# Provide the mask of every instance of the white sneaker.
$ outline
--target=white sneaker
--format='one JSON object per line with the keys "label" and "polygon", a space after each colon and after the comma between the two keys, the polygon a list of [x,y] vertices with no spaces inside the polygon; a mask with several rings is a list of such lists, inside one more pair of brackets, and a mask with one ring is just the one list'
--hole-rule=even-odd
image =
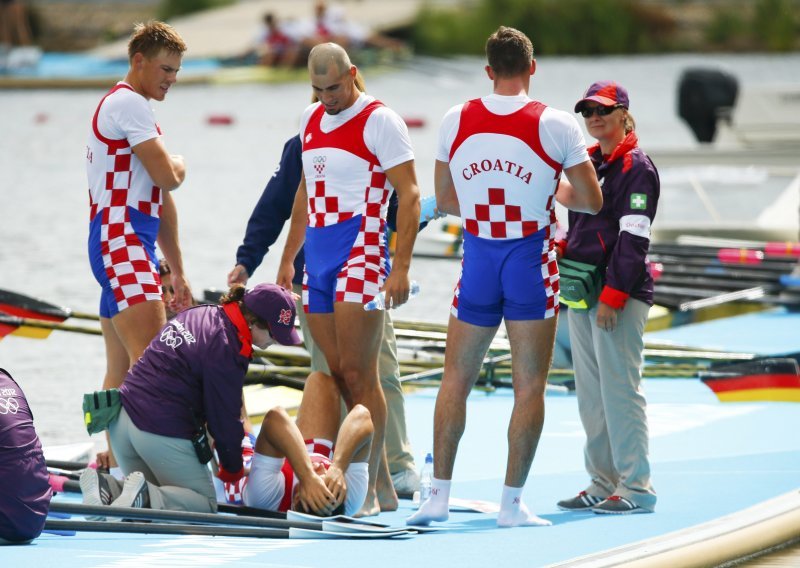
{"label": "white sneaker", "polygon": [[419,486],[420,482],[418,473],[413,469],[408,468],[391,475],[392,482],[396,492],[400,496],[410,498],[414,492],[419,490]]}
{"label": "white sneaker", "polygon": [[[83,503],[87,505],[96,506],[104,506],[109,505],[116,497],[120,496],[122,489],[118,481],[109,475],[100,473],[96,470],[92,468],[88,468],[80,475],[80,486],[83,497]],[[90,521],[103,521],[106,517],[98,516],[87,516],[86,519]]]}
{"label": "white sneaker", "polygon": [[124,507],[149,508],[150,504],[149,493],[146,480],[143,473],[137,471],[130,474],[125,480],[121,494],[114,501],[110,503],[110,507]]}

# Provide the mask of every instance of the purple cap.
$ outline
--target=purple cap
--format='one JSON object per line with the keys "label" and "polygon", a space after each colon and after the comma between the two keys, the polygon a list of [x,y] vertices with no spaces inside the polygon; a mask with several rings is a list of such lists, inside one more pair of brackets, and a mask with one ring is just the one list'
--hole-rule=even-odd
{"label": "purple cap", "polygon": [[279,343],[285,345],[297,345],[303,342],[294,328],[296,309],[293,293],[275,284],[262,283],[247,291],[243,299],[244,305],[259,318],[267,323],[272,337]]}
{"label": "purple cap", "polygon": [[627,109],[629,108],[629,98],[626,89],[614,81],[600,81],[592,84],[585,93],[582,99],[577,102],[575,106],[574,112],[580,112],[583,106],[586,101],[593,101],[603,106],[611,106],[620,105]]}

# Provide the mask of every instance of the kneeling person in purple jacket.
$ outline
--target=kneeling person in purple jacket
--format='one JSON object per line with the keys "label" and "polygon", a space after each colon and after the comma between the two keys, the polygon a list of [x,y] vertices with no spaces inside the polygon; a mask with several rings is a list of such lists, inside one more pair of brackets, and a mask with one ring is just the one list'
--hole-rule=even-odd
{"label": "kneeling person in purple jacket", "polygon": [[0,544],[25,544],[38,537],[42,532],[49,508],[52,491],[48,481],[48,473],[40,442],[33,425],[33,417],[23,391],[6,370],[0,368],[0,489]]}
{"label": "kneeling person in purple jacket", "polygon": [[241,443],[244,433],[241,416],[243,382],[254,345],[262,349],[276,342],[285,345],[295,345],[302,342],[294,328],[296,310],[293,294],[273,284],[260,284],[247,292],[242,285],[233,285],[219,306],[203,305],[187,309],[169,320],[129,372],[120,390],[122,406],[119,416],[109,426],[112,449],[126,478],[122,485],[109,476],[89,470],[80,478],[85,503],[96,505],[132,506],[214,513],[218,509],[210,471],[201,458],[206,425],[215,442],[219,460],[219,478],[226,482],[237,482],[245,473],[242,460]]}

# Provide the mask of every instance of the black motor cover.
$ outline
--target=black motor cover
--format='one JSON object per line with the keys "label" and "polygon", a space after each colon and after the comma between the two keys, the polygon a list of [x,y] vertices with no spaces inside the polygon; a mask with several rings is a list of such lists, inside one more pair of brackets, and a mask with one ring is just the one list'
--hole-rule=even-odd
{"label": "black motor cover", "polygon": [[694,133],[699,142],[712,142],[716,133],[717,121],[720,116],[729,115],[730,111],[734,105],[738,94],[738,81],[734,76],[722,70],[705,68],[691,68],[684,71],[679,81],[678,94],[678,115],[685,120]]}

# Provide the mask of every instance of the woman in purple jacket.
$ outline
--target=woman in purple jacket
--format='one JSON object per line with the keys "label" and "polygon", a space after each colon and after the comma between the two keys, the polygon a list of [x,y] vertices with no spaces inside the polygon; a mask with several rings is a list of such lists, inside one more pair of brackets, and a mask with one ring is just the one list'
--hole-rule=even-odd
{"label": "woman in purple jacket", "polygon": [[39,536],[43,529],[52,493],[48,480],[48,473],[40,442],[34,428],[32,414],[22,390],[7,371],[0,369],[0,544],[24,544]]}
{"label": "woman in purple jacket", "polygon": [[260,284],[248,291],[237,283],[221,301],[221,306],[203,305],[187,309],[170,319],[129,372],[120,390],[122,410],[109,427],[112,449],[122,470],[127,476],[122,486],[110,476],[89,469],[81,476],[81,487],[87,504],[216,512],[216,498],[210,471],[206,465],[209,458],[204,425],[214,439],[220,464],[218,477],[225,482],[237,482],[244,474],[241,446],[244,430],[240,419],[243,382],[254,345],[263,349],[275,342],[285,345],[295,345],[302,342],[294,328],[296,311],[293,293],[273,284]]}
{"label": "woman in purple jacket", "polygon": [[[601,81],[590,86],[575,108],[584,118],[587,130],[599,142],[588,149],[602,189],[604,206],[596,216],[569,211],[569,228],[566,242],[561,244],[564,258],[603,267],[603,286],[597,304],[588,311],[569,310],[568,317],[580,417],[586,434],[585,464],[591,483],[576,496],[558,502],[559,509],[571,511],[582,510],[608,514],[648,513],[655,509],[656,495],[651,484],[648,453],[649,437],[641,379],[644,328],[653,298],[653,281],[646,258],[649,247],[651,224],[655,216],[660,190],[658,173],[650,158],[639,148],[627,90],[613,81]],[[563,183],[558,192],[559,201],[569,200],[570,187]]]}

